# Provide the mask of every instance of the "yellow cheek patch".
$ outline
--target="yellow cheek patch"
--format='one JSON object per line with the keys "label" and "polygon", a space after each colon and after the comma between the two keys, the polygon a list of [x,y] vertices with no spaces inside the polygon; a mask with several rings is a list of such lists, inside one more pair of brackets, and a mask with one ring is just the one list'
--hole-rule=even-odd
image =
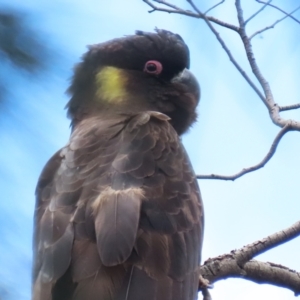
{"label": "yellow cheek patch", "polygon": [[97,88],[96,95],[103,100],[109,102],[121,102],[125,99],[127,94],[125,86],[127,79],[126,75],[123,70],[113,67],[103,67],[96,75],[96,84]]}

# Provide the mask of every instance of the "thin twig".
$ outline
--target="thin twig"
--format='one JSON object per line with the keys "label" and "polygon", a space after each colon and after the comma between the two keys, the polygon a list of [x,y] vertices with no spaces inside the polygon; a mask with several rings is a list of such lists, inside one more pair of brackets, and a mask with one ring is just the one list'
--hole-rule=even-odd
{"label": "thin twig", "polygon": [[280,19],[279,19],[273,23],[273,24],[262,29],[257,31],[250,36],[249,39],[250,40],[255,36],[261,33],[270,29],[272,29],[279,23],[290,16],[295,12],[300,9],[300,6],[299,6],[291,12],[287,15],[286,15]]}
{"label": "thin twig", "polygon": [[214,174],[208,175],[196,175],[197,179],[212,179],[225,180],[229,180],[233,181],[241,177],[246,174],[257,170],[263,167],[272,157],[276,151],[278,145],[283,136],[289,131],[291,130],[291,125],[288,123],[286,126],[281,129],[275,138],[267,154],[261,162],[253,166],[246,168],[243,169],[239,172],[233,175],[227,175],[229,176],[223,175]]}
{"label": "thin twig", "polygon": [[[159,11],[168,13],[172,13],[184,15],[191,17],[200,19],[204,19],[204,14],[199,15],[198,13],[195,13],[188,10],[184,10],[173,5],[165,1],[153,0],[156,2],[165,5],[169,7],[173,7],[176,9],[169,9],[161,7],[156,6],[149,0],[141,0],[144,2],[150,6],[153,9],[148,12],[151,13],[155,11]],[[235,31],[238,32],[238,27],[234,25],[225,22],[211,16],[206,16],[206,18],[210,21],[219,25]]]}
{"label": "thin twig", "polygon": [[277,6],[263,1],[257,0],[256,0],[258,3],[265,4],[276,9],[280,11],[286,15],[287,15],[292,19],[298,23],[300,24],[300,21],[294,17],[290,15],[286,12]]}
{"label": "thin twig", "polygon": [[187,1],[198,14],[202,14],[202,13],[198,8],[193,2],[192,0],[187,0]]}
{"label": "thin twig", "polygon": [[161,3],[169,7],[174,7],[176,8],[172,10],[160,7],[155,6],[150,0],[141,0],[144,2],[150,6],[153,9],[147,12],[151,13],[155,11],[158,11],[170,13],[174,13],[186,15],[192,17],[196,18],[200,17],[196,14],[190,11],[187,11],[172,5],[172,4],[167,3],[160,1],[158,1],[152,0],[158,3]]}
{"label": "thin twig", "polygon": [[256,16],[268,6],[268,4],[272,2],[272,0],[269,0],[266,4],[255,13],[251,16],[245,21],[245,25]]}
{"label": "thin twig", "polygon": [[[254,90],[261,99],[262,101],[266,101],[263,95],[250,78],[242,68],[237,62],[233,56],[223,40],[220,36],[220,35],[206,17],[204,15],[204,20],[208,26],[214,34],[221,45],[227,54],[230,60],[240,73]],[[187,0],[187,1],[193,8],[196,11],[200,14],[202,14],[193,2],[192,0]]]}
{"label": "thin twig", "polygon": [[285,111],[292,110],[300,108],[300,103],[295,104],[286,106],[279,106],[279,111]]}
{"label": "thin twig", "polygon": [[167,2],[163,0],[151,0],[154,2],[165,5],[166,6],[172,8],[177,11],[185,12],[186,10],[180,8],[171,3]]}
{"label": "thin twig", "polygon": [[224,3],[226,1],[224,0],[221,1],[210,8],[206,11],[204,12],[205,16],[207,13],[215,8],[220,5]]}

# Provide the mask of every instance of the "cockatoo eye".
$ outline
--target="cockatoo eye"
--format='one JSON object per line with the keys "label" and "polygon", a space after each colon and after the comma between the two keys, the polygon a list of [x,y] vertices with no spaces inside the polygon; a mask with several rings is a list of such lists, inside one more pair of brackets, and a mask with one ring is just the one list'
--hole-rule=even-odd
{"label": "cockatoo eye", "polygon": [[142,70],[146,73],[157,75],[158,75],[162,72],[163,68],[161,63],[157,61],[153,60],[149,60],[151,61],[147,61],[144,67],[144,70]]}

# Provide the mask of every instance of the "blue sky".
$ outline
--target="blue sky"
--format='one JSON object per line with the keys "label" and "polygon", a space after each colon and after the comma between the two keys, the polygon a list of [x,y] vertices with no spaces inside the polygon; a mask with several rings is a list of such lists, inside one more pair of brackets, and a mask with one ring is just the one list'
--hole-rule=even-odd
{"label": "blue sky", "polygon": [[[6,300],[26,300],[30,298],[32,216],[34,207],[34,189],[41,169],[53,153],[67,142],[69,135],[69,121],[65,116],[64,107],[69,97],[65,94],[72,72],[72,67],[86,50],[86,46],[133,33],[137,29],[152,31],[155,27],[167,29],[180,34],[189,46],[191,53],[191,69],[200,82],[202,93],[197,124],[182,138],[191,158],[195,171],[202,174],[216,173],[230,174],[257,163],[264,157],[279,129],[271,122],[266,109],[260,100],[234,68],[216,40],[203,21],[180,16],[159,13],[147,14],[149,8],[140,0],[123,1],[69,0],[30,0],[24,1],[4,0],[8,7],[19,8],[29,12],[31,25],[40,32],[46,45],[53,53],[54,60],[50,70],[35,81],[20,76],[16,77],[16,88],[10,99],[11,103],[0,120],[0,186],[2,198],[0,202],[0,299],[6,294]],[[279,146],[276,154],[263,169],[232,182],[205,180],[199,181],[204,201],[206,222],[203,260],[228,252],[289,226],[299,220],[300,202],[299,180],[300,176],[300,141],[298,132],[292,132],[285,136]],[[300,54],[300,43],[299,39],[300,25],[290,19],[253,39],[253,48],[262,72],[270,83],[276,100],[281,106],[299,102]],[[229,279],[215,284],[212,294],[214,300],[260,299],[287,300],[294,299],[293,293],[287,290],[240,280]],[[299,238],[261,255],[257,259],[283,264],[293,269],[300,270],[299,252],[300,242]],[[249,72],[242,46],[235,34],[216,26],[243,67]],[[249,33],[271,24],[282,15],[269,9],[249,23]],[[237,24],[234,1],[227,1],[224,5],[215,10],[214,15],[226,21]],[[242,1],[245,15],[250,15],[260,6],[254,1]],[[284,117],[300,120],[300,110],[283,113]],[[293,9],[293,1],[276,1],[284,4],[287,10]],[[201,1],[204,10],[212,5],[212,1]]]}

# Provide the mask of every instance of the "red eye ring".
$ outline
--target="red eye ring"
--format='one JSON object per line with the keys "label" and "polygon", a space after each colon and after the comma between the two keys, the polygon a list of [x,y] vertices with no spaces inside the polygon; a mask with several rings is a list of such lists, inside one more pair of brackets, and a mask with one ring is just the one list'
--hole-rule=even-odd
{"label": "red eye ring", "polygon": [[143,71],[146,73],[151,74],[158,75],[162,72],[163,68],[162,65],[159,61],[151,60],[149,61],[147,61],[144,67]]}

